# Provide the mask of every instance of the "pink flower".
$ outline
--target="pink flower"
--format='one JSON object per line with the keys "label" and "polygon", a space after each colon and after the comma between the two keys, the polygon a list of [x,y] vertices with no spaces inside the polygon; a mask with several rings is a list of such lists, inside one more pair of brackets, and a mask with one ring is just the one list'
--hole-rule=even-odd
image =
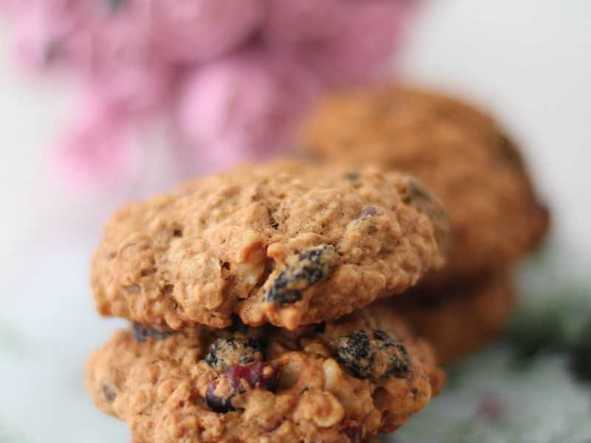
{"label": "pink flower", "polygon": [[204,170],[232,165],[240,161],[266,158],[290,147],[300,119],[316,97],[329,89],[372,81],[384,73],[399,42],[410,11],[416,0],[47,0],[0,0],[0,8],[11,16],[16,24],[19,59],[40,73],[56,67],[73,74],[77,84],[86,89],[89,104],[67,133],[61,153],[66,153],[66,168],[85,178],[126,172],[130,163],[130,137],[139,126],[146,127],[162,116],[174,119],[176,126],[172,138],[181,139],[192,154],[194,170]]}
{"label": "pink flower", "polygon": [[142,114],[160,109],[166,104],[170,97],[175,70],[163,63],[155,56],[150,39],[152,28],[148,3],[139,0],[133,1],[127,0],[115,10],[95,17],[93,25],[81,32],[79,38],[86,46],[77,67],[82,77],[98,100],[105,102],[105,106],[118,108],[123,112]]}
{"label": "pink flower", "polygon": [[0,13],[8,15],[13,16],[13,17],[24,12],[29,5],[30,7],[31,0],[0,0]]}
{"label": "pink flower", "polygon": [[337,86],[367,82],[375,79],[391,62],[393,53],[399,43],[410,14],[414,9],[417,1],[401,0],[382,0],[360,1],[326,0],[320,2],[313,0],[300,0],[292,2],[286,2],[282,0],[271,0],[265,28],[269,44],[284,47],[316,70],[319,76],[330,85]]}
{"label": "pink flower", "polygon": [[85,189],[96,184],[111,184],[119,178],[131,176],[137,164],[137,153],[133,151],[132,134],[129,123],[124,115],[113,113],[97,104],[89,101],[85,106],[71,128],[66,131],[56,149],[57,154],[56,158],[58,167],[71,182]]}
{"label": "pink flower", "polygon": [[47,68],[68,63],[75,58],[76,47],[80,49],[78,43],[79,32],[87,27],[92,10],[88,0],[81,1],[67,0],[24,0],[18,8],[12,8],[15,15],[16,41],[16,55],[25,66],[38,70],[43,70]]}
{"label": "pink flower", "polygon": [[181,63],[203,62],[219,56],[232,50],[245,43],[248,38],[257,31],[264,18],[265,6],[265,0],[204,0],[176,0],[172,2],[159,0],[151,3],[151,11],[153,36],[157,50],[164,59]]}
{"label": "pink flower", "polygon": [[188,79],[179,103],[178,116],[178,126],[188,144],[194,147],[209,169],[232,165],[244,160],[264,159],[288,147],[292,140],[298,119],[308,109],[320,88],[314,77],[297,65],[276,55],[258,50],[250,50],[197,69]]}

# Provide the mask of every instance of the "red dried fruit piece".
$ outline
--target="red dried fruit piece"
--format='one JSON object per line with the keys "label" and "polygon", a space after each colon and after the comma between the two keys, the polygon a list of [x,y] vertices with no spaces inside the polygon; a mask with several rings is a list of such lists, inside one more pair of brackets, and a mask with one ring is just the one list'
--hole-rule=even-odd
{"label": "red dried fruit piece", "polygon": [[235,410],[232,401],[235,396],[245,392],[250,389],[257,389],[274,390],[277,384],[278,376],[277,371],[271,365],[261,362],[257,362],[247,365],[237,365],[229,369],[223,374],[209,384],[206,395],[206,402],[209,408],[213,411],[223,413]]}

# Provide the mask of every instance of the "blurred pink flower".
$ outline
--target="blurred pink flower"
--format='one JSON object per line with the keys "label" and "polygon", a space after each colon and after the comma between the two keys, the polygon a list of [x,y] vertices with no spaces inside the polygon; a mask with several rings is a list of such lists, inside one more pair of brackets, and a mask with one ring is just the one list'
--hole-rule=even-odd
{"label": "blurred pink flower", "polygon": [[132,132],[129,123],[125,116],[104,108],[100,104],[90,101],[83,106],[72,127],[67,129],[56,148],[57,167],[78,188],[87,189],[97,184],[103,185],[112,184],[119,179],[131,176],[137,165],[137,154],[133,151]]}
{"label": "blurred pink flower", "polygon": [[320,90],[317,80],[303,66],[264,51],[252,49],[195,70],[189,78],[181,96],[178,112],[178,126],[187,143],[197,149],[200,158],[215,169],[243,161],[267,158],[288,147],[296,128],[294,124],[309,107]]}
{"label": "blurred pink flower", "polygon": [[28,7],[29,7],[33,0],[0,0],[0,13],[5,14],[11,17],[15,17],[19,14],[24,13]]}
{"label": "blurred pink flower", "polygon": [[289,147],[301,117],[317,97],[329,89],[373,81],[386,72],[408,22],[409,14],[419,0],[200,0],[0,0],[0,8],[14,19],[19,61],[35,71],[43,73],[56,68],[72,74],[87,93],[88,101],[82,116],[77,117],[63,139],[61,157],[70,175],[103,182],[108,175],[124,174],[135,167],[129,141],[134,131],[163,117],[174,120],[173,139],[180,139],[193,155],[194,171],[221,168],[245,160],[267,158]]}
{"label": "blurred pink flower", "polygon": [[265,9],[265,0],[240,0],[239,4],[234,0],[177,0],[173,2],[161,1],[154,1],[151,5],[152,23],[156,48],[163,58],[175,62],[182,63],[203,62],[219,56],[232,50],[241,44],[261,26],[264,17]]}
{"label": "blurred pink flower", "polygon": [[88,25],[92,10],[88,0],[81,1],[67,0],[22,0],[22,4],[17,9],[13,8],[12,11],[15,15],[16,49],[16,55],[25,66],[38,70],[44,70],[57,64],[61,65],[72,59],[75,47],[80,46],[79,32]]}
{"label": "blurred pink flower", "polygon": [[119,11],[108,19],[104,19],[100,24],[89,32],[86,38],[88,46],[85,52],[85,59],[81,60],[79,66],[85,79],[93,89],[98,100],[105,101],[107,105],[123,109],[127,112],[141,113],[157,110],[166,104],[171,98],[171,91],[175,70],[170,66],[163,63],[153,52],[153,47],[150,39],[152,28],[148,9],[128,5],[126,9]]}
{"label": "blurred pink flower", "polygon": [[286,2],[282,0],[271,0],[265,28],[270,44],[285,48],[317,71],[318,75],[330,85],[338,87],[375,80],[381,74],[390,66],[408,20],[416,5],[416,1],[402,0],[373,0],[369,1],[353,0],[324,0],[320,2],[313,0],[300,0],[292,2]]}

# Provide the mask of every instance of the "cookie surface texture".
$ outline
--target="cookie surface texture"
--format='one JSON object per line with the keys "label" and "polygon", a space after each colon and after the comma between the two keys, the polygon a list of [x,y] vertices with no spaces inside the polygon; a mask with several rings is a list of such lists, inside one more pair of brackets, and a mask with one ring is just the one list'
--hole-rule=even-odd
{"label": "cookie surface texture", "polygon": [[549,222],[548,210],[540,203],[534,190],[524,161],[516,145],[491,117],[471,105],[439,93],[403,87],[391,87],[378,90],[361,91],[328,98],[318,109],[304,129],[302,144],[310,156],[328,163],[345,162],[354,164],[375,163],[388,169],[406,172],[417,176],[443,203],[448,212],[451,230],[450,253],[447,266],[433,278],[436,284],[443,283],[508,266],[538,245],[546,233]]}
{"label": "cookie surface texture", "polygon": [[261,166],[243,167],[222,175],[205,178],[183,185],[169,194],[128,206],[117,213],[107,225],[103,239],[95,254],[92,269],[92,286],[99,313],[123,317],[144,324],[175,329],[198,324],[221,328],[229,326],[236,314],[248,325],[257,326],[269,323],[290,329],[346,315],[384,296],[399,294],[415,284],[424,274],[443,265],[442,248],[446,235],[445,216],[439,204],[426,193],[416,197],[417,180],[405,175],[383,171],[375,167],[326,167],[297,162],[281,162]]}
{"label": "cookie surface texture", "polygon": [[164,332],[136,325],[131,329],[118,332],[98,351],[92,355],[87,365],[86,384],[96,405],[103,411],[128,423],[135,442],[152,443],[201,442],[222,443],[289,442],[350,443],[364,441],[379,433],[393,431],[428,404],[432,396],[440,390],[444,381],[444,374],[435,364],[433,352],[427,343],[412,336],[403,322],[388,309],[372,306],[336,322],[290,331],[269,326],[258,328],[241,327],[218,330],[201,327]]}

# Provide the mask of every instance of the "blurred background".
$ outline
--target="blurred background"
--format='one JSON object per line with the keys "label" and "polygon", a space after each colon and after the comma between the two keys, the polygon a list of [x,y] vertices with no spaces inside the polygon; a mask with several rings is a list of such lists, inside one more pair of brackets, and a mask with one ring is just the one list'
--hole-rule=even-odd
{"label": "blurred background", "polygon": [[[97,412],[83,391],[82,370],[87,354],[106,340],[119,321],[99,319],[95,313],[88,287],[89,257],[98,240],[102,223],[121,202],[163,189],[188,173],[170,158],[164,131],[157,124],[138,142],[150,150],[139,171],[125,181],[94,187],[62,180],[49,148],[59,131],[71,119],[77,98],[70,82],[32,75],[13,62],[11,22],[0,21],[0,120],[2,124],[0,159],[2,215],[0,238],[1,297],[0,322],[0,386],[4,401],[0,402],[0,442],[81,442],[130,441],[124,425]],[[423,3],[395,62],[403,80],[458,93],[490,108],[523,147],[537,185],[555,214],[552,236],[545,255],[524,267],[520,282],[527,299],[538,303],[566,292],[591,297],[589,218],[591,214],[589,166],[591,162],[591,4],[586,0],[553,1],[549,0],[494,1],[476,0],[440,0]],[[513,371],[505,345],[499,345],[459,367],[457,382],[453,371],[449,390],[404,430],[396,441],[426,443],[441,441],[478,441],[587,442],[591,440],[591,390],[570,378],[562,357],[552,355],[535,362],[528,372]],[[474,411],[500,395],[506,395],[510,410],[507,421],[474,425]]]}

